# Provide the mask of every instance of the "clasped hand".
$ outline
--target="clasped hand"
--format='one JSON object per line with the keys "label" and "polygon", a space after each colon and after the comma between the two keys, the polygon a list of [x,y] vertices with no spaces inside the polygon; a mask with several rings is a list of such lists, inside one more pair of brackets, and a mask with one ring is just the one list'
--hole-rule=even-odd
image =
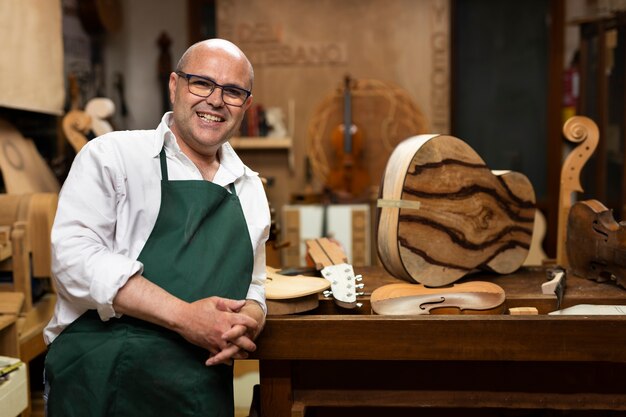
{"label": "clasped hand", "polygon": [[232,364],[232,359],[244,359],[248,357],[248,352],[252,352],[257,348],[253,341],[260,330],[260,324],[244,308],[246,300],[234,300],[218,297],[209,297],[189,304],[186,325],[180,332],[185,339],[192,343],[208,350],[212,354],[205,363],[208,366],[219,364]]}

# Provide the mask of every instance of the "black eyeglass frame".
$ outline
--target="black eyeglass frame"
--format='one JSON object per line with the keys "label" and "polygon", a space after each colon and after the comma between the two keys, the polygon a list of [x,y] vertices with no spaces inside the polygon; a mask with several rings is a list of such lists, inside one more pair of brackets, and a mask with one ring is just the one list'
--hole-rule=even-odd
{"label": "black eyeglass frame", "polygon": [[[182,71],[174,71],[177,75],[187,80],[188,89],[189,93],[199,97],[208,98],[215,90],[215,88],[219,87],[222,93],[221,100],[227,105],[237,107],[241,107],[245,104],[248,99],[252,94],[251,91],[245,89],[237,86],[229,85],[222,85],[207,77],[195,74],[186,73]],[[205,96],[194,93],[191,90],[189,81],[191,77],[196,77],[209,82],[214,85],[209,94]],[[228,103],[224,100],[224,88],[236,89],[246,93],[246,96],[244,100],[240,105]]]}

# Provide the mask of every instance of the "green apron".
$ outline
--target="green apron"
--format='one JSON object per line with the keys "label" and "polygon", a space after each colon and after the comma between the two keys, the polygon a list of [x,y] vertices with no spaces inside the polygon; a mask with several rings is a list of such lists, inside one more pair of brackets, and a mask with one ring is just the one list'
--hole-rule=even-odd
{"label": "green apron", "polygon": [[[50,384],[48,417],[148,417],[193,416],[197,417],[232,416],[234,412],[232,367],[226,365],[204,366],[210,352],[189,343],[176,333],[150,323],[127,316],[102,322],[95,310],[90,310],[66,328],[51,344],[46,359],[46,376]],[[233,299],[244,299],[250,284],[253,265],[253,253],[246,222],[233,185],[232,194],[222,187],[207,181],[169,181],[164,149],[160,155],[162,177],[160,210],[154,228],[138,258],[144,265],[144,276],[170,293],[190,303],[213,295]]]}

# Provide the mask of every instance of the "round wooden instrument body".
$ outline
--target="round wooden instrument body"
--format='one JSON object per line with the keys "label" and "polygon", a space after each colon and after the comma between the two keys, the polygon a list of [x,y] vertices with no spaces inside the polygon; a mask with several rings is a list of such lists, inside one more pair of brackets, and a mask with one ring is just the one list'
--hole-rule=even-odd
{"label": "round wooden instrument body", "polygon": [[522,265],[528,253],[532,237],[535,208],[535,197],[533,188],[527,177],[520,173],[509,171],[491,171],[477,153],[466,143],[456,137],[440,135],[418,135],[405,140],[396,147],[387,164],[382,183],[381,200],[390,204],[379,204],[378,229],[378,252],[383,265],[392,275],[410,282],[416,282],[435,287],[449,284],[478,269],[507,273],[513,272]]}

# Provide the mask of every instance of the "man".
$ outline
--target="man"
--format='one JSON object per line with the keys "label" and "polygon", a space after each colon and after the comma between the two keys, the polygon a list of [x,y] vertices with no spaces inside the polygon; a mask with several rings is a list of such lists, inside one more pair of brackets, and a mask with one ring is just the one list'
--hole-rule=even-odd
{"label": "man", "polygon": [[92,140],[78,154],[62,190],[52,232],[53,268],[59,297],[54,316],[44,332],[50,347],[46,358],[47,406],[49,417],[92,416],[233,416],[232,359],[245,358],[255,347],[254,340],[263,326],[266,311],[264,294],[265,264],[264,244],[269,234],[270,214],[260,178],[240,161],[227,141],[238,131],[245,111],[250,105],[254,70],[242,51],[229,41],[214,39],[191,45],[168,80],[173,112],[165,114],[157,130],[114,132]]}

